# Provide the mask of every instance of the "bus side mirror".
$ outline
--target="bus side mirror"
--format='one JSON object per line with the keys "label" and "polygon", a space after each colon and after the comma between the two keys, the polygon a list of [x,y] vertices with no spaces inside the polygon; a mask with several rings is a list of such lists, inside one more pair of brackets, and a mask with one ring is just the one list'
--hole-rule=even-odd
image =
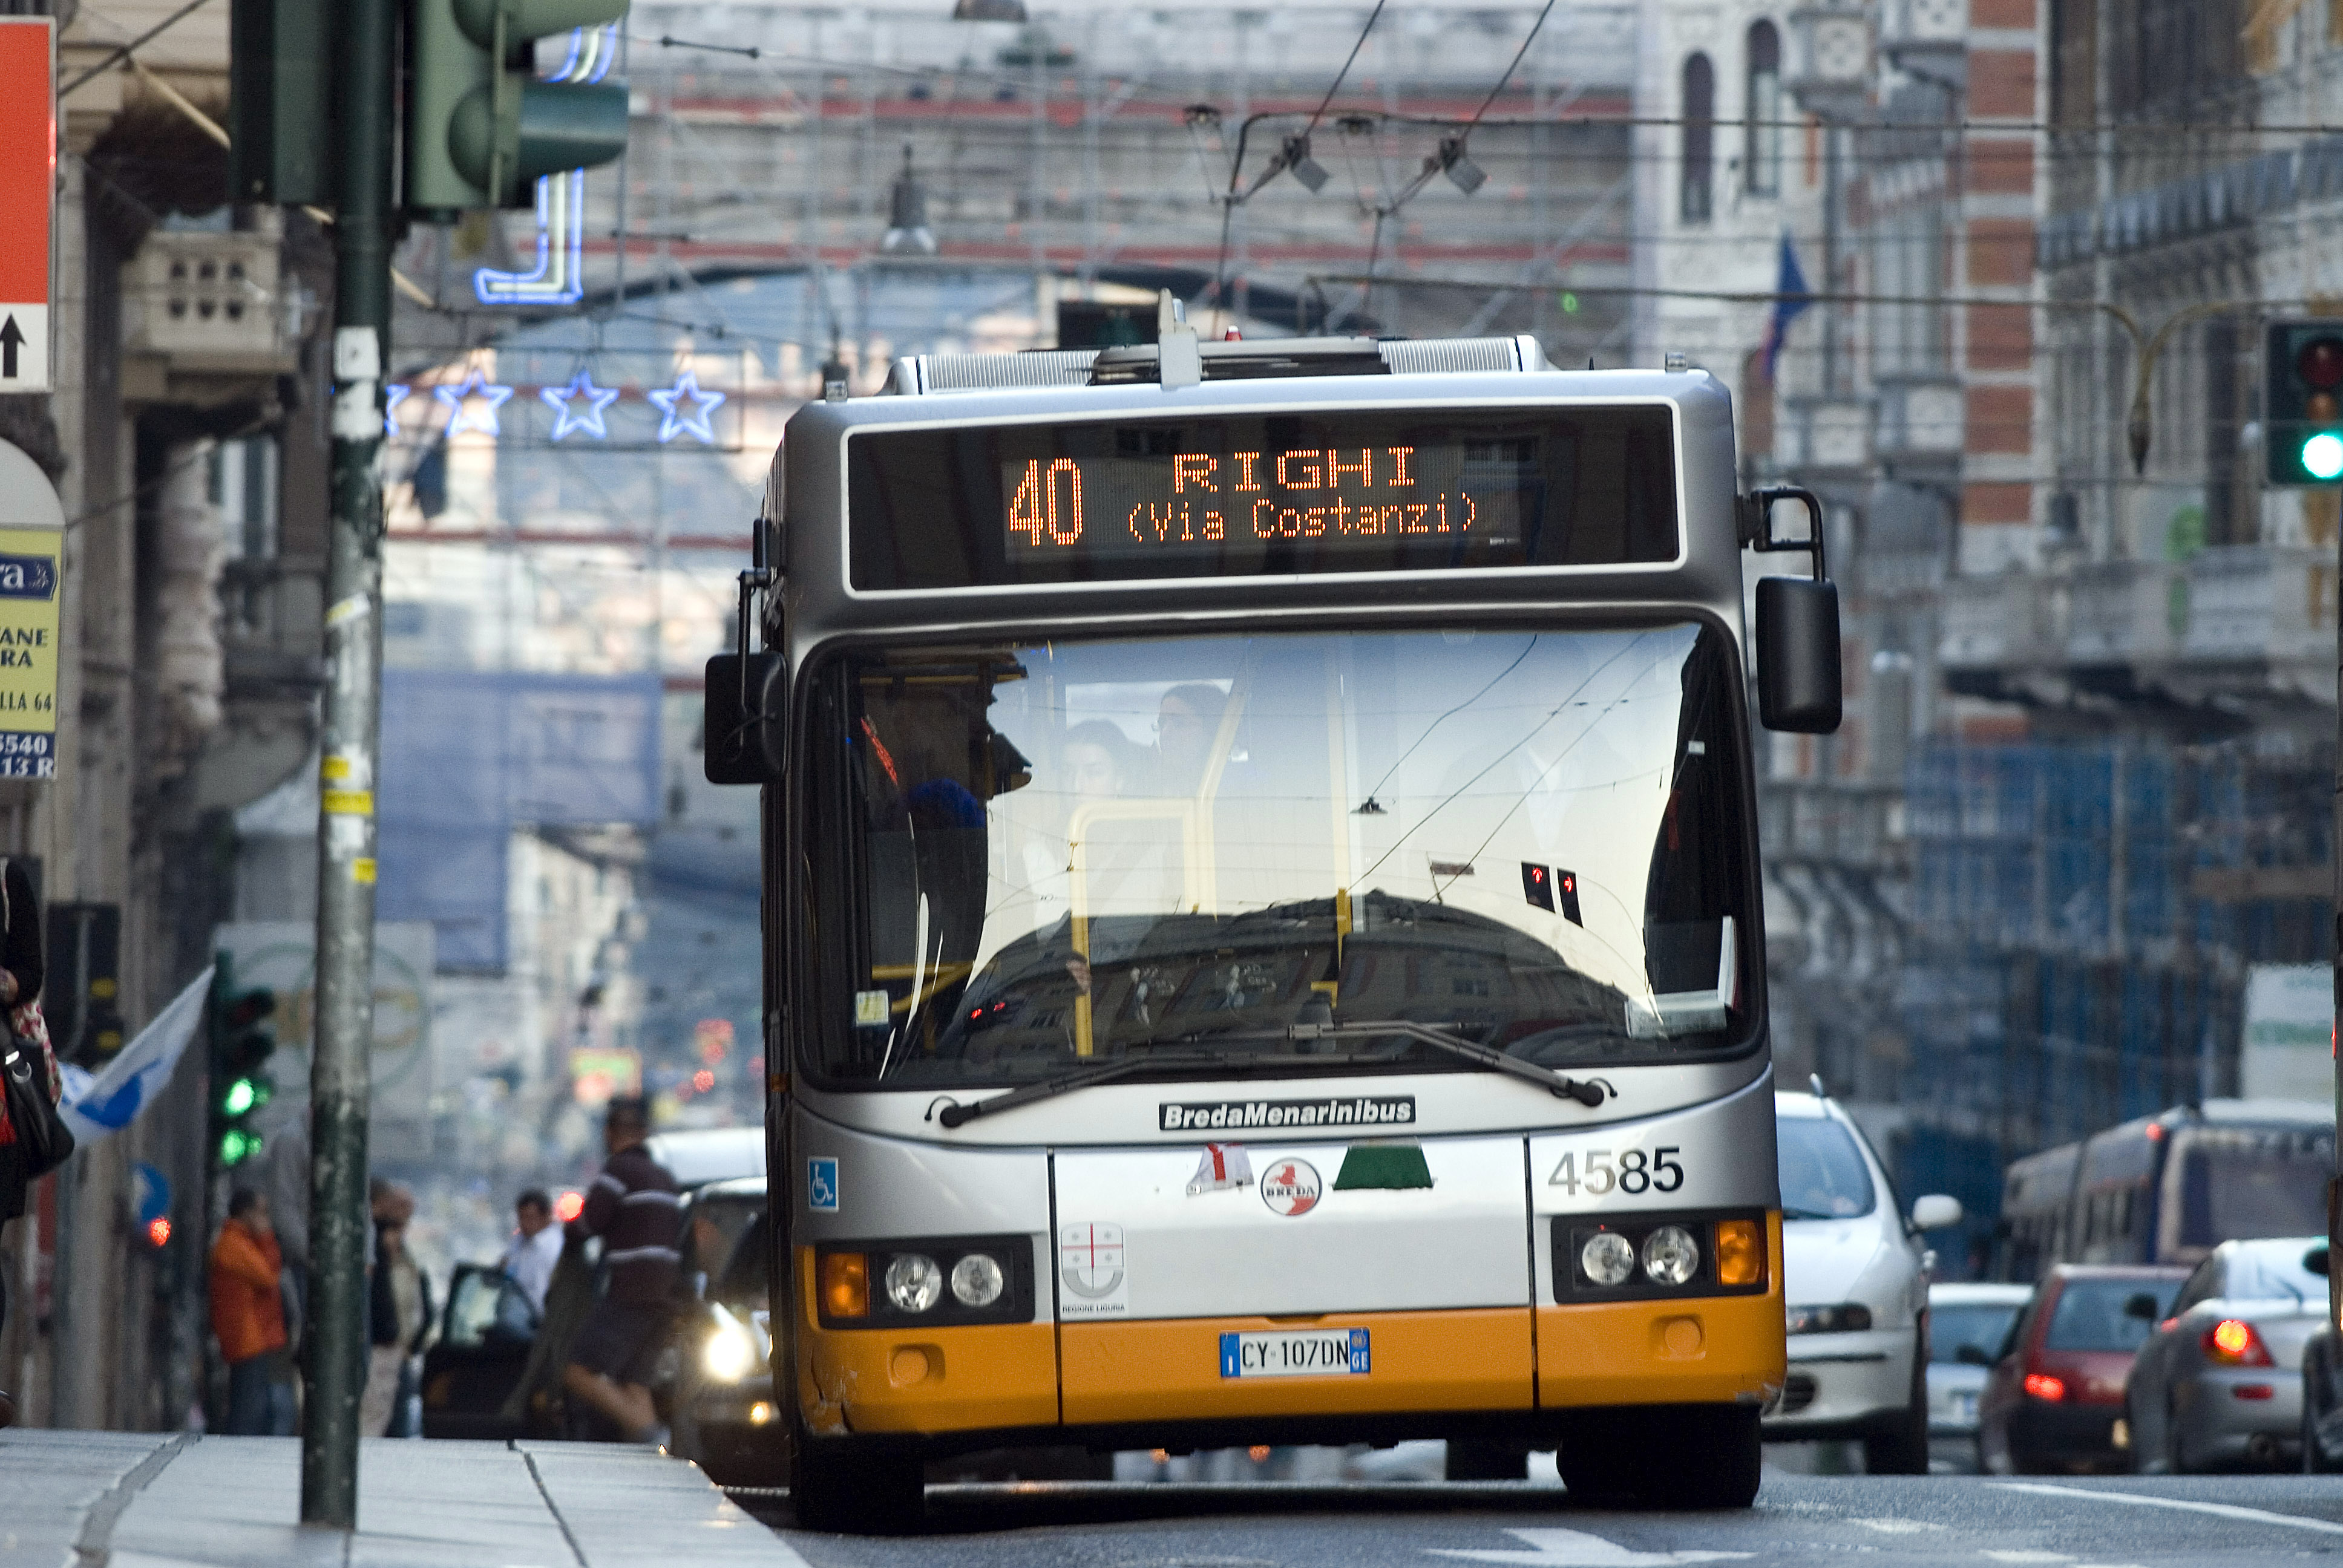
{"label": "bus side mirror", "polygon": [[[1810,580],[1772,575],[1759,579],[1755,589],[1756,672],[1761,721],[1770,730],[1802,733],[1834,733],[1840,726],[1843,707],[1838,597],[1825,568],[1822,506],[1811,492],[1791,486],[1757,490],[1742,501],[1741,532],[1744,544],[1760,553],[1803,551],[1813,557],[1814,573]],[[1776,538],[1770,528],[1773,502],[1785,498],[1799,500],[1807,509],[1811,527],[1806,538]]]}
{"label": "bus side mirror", "polygon": [[1825,734],[1838,730],[1842,717],[1839,615],[1835,583],[1769,576],[1759,580],[1755,591],[1755,627],[1759,707],[1763,726],[1775,731]]}
{"label": "bus side mirror", "polygon": [[703,755],[705,778],[715,784],[763,784],[777,781],[781,774],[786,734],[787,679],[784,657],[778,649],[746,654],[746,671],[741,654],[719,655],[708,660],[705,670]]}

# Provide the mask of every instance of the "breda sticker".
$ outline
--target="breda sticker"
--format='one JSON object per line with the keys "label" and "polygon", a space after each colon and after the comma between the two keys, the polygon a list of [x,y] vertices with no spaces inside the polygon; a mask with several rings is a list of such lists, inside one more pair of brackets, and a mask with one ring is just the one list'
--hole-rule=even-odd
{"label": "breda sticker", "polygon": [[1319,1174],[1310,1163],[1300,1160],[1281,1160],[1274,1161],[1258,1181],[1262,1199],[1274,1212],[1288,1217],[1298,1217],[1312,1210],[1320,1201],[1322,1187]]}
{"label": "breda sticker", "polygon": [[1065,1319],[1128,1315],[1128,1280],[1122,1228],[1116,1222],[1077,1222],[1061,1225],[1058,1234],[1060,1277],[1059,1316]]}

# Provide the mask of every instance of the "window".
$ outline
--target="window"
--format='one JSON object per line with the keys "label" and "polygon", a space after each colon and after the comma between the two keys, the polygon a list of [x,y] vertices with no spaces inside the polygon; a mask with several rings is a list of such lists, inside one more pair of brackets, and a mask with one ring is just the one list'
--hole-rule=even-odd
{"label": "window", "polygon": [[1784,1117],[1777,1121],[1778,1176],[1785,1220],[1822,1220],[1856,1217],[1873,1211],[1876,1200],[1868,1168],[1851,1134],[1837,1121],[1825,1118]]}
{"label": "window", "polygon": [[2153,1328],[2152,1321],[2131,1316],[2124,1309],[2134,1295],[2147,1292],[2157,1300],[2160,1317],[2176,1293],[2176,1283],[2168,1279],[2120,1277],[2069,1280],[2061,1292],[2043,1347],[2050,1351],[2136,1352]]}
{"label": "window", "polygon": [[1688,57],[1683,73],[1681,220],[1687,224],[1705,224],[1711,216],[1714,151],[1715,73],[1707,55],[1696,52]]}
{"label": "window", "polygon": [[1782,138],[1782,99],[1780,79],[1780,44],[1778,31],[1771,22],[1761,19],[1751,25],[1747,36],[1747,73],[1745,107],[1746,191],[1750,196],[1770,197],[1779,194]]}

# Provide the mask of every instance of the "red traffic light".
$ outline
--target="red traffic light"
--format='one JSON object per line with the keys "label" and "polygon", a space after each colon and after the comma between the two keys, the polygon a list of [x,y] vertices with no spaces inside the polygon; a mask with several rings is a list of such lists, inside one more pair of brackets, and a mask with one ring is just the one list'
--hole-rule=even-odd
{"label": "red traffic light", "polygon": [[2321,336],[2304,345],[2296,356],[2296,373],[2307,386],[2318,391],[2331,391],[2343,386],[2343,337]]}

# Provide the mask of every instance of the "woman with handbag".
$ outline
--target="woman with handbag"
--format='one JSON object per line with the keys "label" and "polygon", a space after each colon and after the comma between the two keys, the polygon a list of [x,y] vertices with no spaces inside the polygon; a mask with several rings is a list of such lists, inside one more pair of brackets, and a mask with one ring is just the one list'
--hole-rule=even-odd
{"label": "woman with handbag", "polygon": [[[63,1085],[38,1000],[45,975],[38,906],[27,874],[14,859],[0,859],[0,1010],[5,1010],[5,1030],[0,1031],[0,1330],[6,1326],[7,1222],[24,1212],[32,1183],[54,1171],[72,1151],[74,1140],[55,1111]],[[16,1414],[14,1398],[0,1389],[0,1429],[13,1424]]]}

